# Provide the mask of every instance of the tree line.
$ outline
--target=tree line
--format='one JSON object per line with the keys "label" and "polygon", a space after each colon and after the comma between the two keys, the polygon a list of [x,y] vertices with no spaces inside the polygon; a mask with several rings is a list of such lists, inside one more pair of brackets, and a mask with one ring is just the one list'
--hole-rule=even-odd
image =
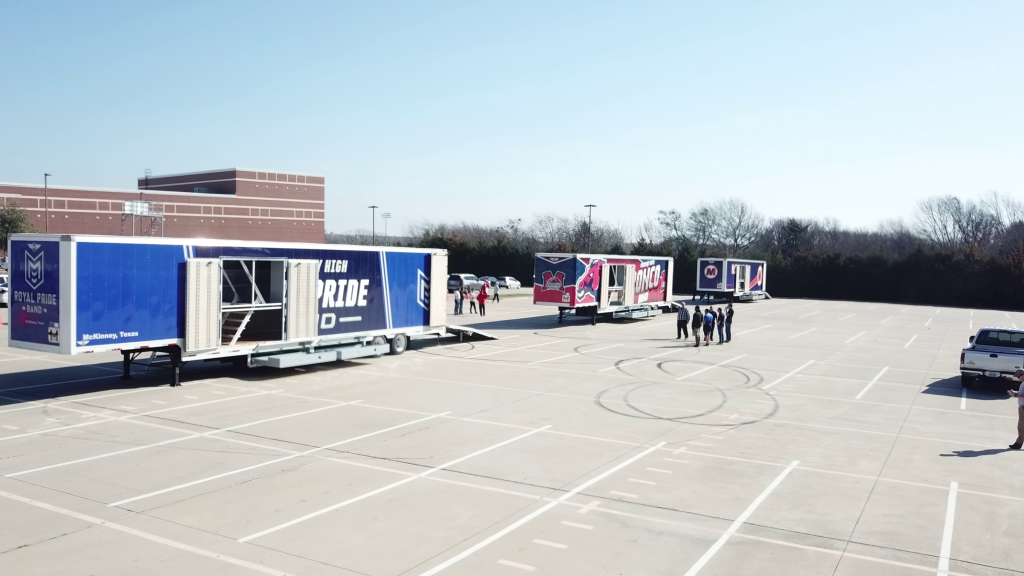
{"label": "tree line", "polygon": [[450,271],[487,275],[512,275],[529,284],[533,276],[533,255],[538,252],[626,254],[675,257],[674,282],[675,292],[694,292],[698,257],[739,257],[767,261],[767,289],[775,296],[1024,310],[1024,204],[994,192],[978,199],[962,199],[952,196],[929,198],[919,203],[910,222],[886,221],[873,230],[846,229],[835,219],[766,218],[748,203],[733,198],[702,204],[684,212],[675,209],[659,210],[656,217],[636,227],[620,226],[597,220],[591,226],[585,216],[540,215],[528,224],[517,218],[496,226],[467,223],[420,223],[405,235],[403,245],[448,249]]}

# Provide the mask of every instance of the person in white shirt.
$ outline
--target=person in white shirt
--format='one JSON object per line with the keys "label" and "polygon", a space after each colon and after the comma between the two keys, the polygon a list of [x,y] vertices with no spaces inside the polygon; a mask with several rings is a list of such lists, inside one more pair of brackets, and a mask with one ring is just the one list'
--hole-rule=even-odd
{"label": "person in white shirt", "polygon": [[1024,370],[1019,369],[1014,373],[1014,377],[1022,382],[1018,390],[1011,389],[1006,392],[1010,397],[1014,397],[1018,399],[1018,420],[1017,427],[1018,435],[1016,441],[1008,447],[1013,450],[1020,450],[1024,441]]}

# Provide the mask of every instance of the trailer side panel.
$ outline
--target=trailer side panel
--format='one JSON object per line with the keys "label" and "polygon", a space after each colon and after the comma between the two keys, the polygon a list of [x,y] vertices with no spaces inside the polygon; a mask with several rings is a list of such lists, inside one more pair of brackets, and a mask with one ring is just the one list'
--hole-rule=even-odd
{"label": "trailer side panel", "polygon": [[61,333],[61,303],[62,299],[60,265],[60,242],[55,240],[12,240],[9,245],[11,287],[9,303],[9,339],[25,343],[27,348],[57,352],[62,340],[73,335]]}

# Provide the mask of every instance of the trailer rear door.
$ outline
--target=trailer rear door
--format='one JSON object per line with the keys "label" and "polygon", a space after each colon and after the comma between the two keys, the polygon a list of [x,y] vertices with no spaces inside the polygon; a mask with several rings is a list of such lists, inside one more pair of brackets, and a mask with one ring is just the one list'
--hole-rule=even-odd
{"label": "trailer rear door", "polygon": [[286,315],[286,332],[288,340],[310,339],[316,337],[318,307],[317,286],[320,262],[316,260],[288,260],[287,265]]}
{"label": "trailer rear door", "polygon": [[622,305],[630,305],[635,304],[635,292],[637,275],[636,274],[636,267],[633,265],[625,265],[625,282],[622,300]]}
{"label": "trailer rear door", "polygon": [[210,350],[220,346],[221,263],[219,259],[188,259],[186,263],[186,306],[185,347],[187,352]]}

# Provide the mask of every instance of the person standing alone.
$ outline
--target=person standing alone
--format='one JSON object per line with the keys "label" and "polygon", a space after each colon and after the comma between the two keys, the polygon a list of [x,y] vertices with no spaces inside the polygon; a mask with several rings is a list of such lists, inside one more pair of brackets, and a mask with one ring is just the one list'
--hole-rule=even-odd
{"label": "person standing alone", "polygon": [[685,334],[686,338],[689,339],[688,327],[690,319],[690,315],[689,311],[685,306],[681,306],[677,315],[677,339],[680,339]]}
{"label": "person standing alone", "polygon": [[732,324],[734,312],[732,304],[731,303],[727,305],[726,311],[725,326],[726,343],[731,342],[731,336]]}
{"label": "person standing alone", "polygon": [[500,287],[498,283],[494,283],[494,292],[492,300],[494,302],[499,302],[500,300],[499,295],[499,291]]}
{"label": "person standing alone", "polygon": [[1021,450],[1024,439],[1024,370],[1019,369],[1013,374],[1018,381],[1022,382],[1018,390],[1007,390],[1007,394],[1011,397],[1017,398],[1018,402],[1018,416],[1017,431],[1018,435],[1015,442],[1008,447],[1012,450]]}
{"label": "person standing alone", "polygon": [[454,314],[459,316],[462,312],[462,293],[461,289],[458,289],[453,292],[454,308]]}

